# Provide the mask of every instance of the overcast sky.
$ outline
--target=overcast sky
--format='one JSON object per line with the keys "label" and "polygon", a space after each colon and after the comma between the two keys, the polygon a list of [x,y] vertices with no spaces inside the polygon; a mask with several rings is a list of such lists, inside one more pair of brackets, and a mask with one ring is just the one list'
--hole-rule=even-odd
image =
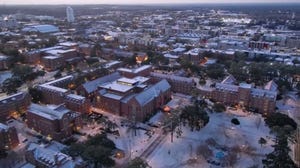
{"label": "overcast sky", "polygon": [[263,3],[274,2],[279,3],[279,2],[283,3],[290,2],[299,2],[299,0],[213,0],[215,1],[209,0],[0,0],[0,4],[51,4],[141,4],[162,3],[253,3],[251,2],[258,3]]}

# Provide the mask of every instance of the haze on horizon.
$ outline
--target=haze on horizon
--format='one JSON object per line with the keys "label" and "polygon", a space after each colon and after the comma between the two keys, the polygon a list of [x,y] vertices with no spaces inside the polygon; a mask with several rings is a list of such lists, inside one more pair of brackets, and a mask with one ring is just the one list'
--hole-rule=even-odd
{"label": "haze on horizon", "polygon": [[[40,1],[34,0],[25,0],[27,1],[21,0],[0,0],[0,4],[10,5],[17,4],[26,4],[30,5],[30,4],[34,5],[41,4],[89,4],[165,4],[170,3],[170,4],[191,3],[283,3],[283,1],[281,0],[229,0],[231,1],[225,0],[217,0],[213,1],[209,0],[185,0],[187,1],[181,0],[83,0],[85,1],[79,0],[38,0]],[[299,0],[285,0],[284,3],[299,3]]]}

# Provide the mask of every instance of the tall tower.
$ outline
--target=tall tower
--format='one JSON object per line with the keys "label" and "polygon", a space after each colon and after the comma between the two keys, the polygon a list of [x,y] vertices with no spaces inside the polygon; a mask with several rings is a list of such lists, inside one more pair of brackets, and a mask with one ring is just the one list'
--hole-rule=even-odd
{"label": "tall tower", "polygon": [[73,10],[69,5],[66,9],[67,21],[70,23],[75,21],[74,12]]}

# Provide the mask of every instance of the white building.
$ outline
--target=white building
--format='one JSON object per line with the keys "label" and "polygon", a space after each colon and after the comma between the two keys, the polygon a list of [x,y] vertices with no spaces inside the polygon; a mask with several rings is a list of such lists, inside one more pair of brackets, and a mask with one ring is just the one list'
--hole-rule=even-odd
{"label": "white building", "polygon": [[69,5],[66,9],[67,21],[70,23],[75,21],[74,12],[73,10]]}

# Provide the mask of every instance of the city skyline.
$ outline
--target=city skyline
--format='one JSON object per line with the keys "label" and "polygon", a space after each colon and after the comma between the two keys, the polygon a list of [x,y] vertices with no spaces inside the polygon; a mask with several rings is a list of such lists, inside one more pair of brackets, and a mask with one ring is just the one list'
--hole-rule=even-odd
{"label": "city skyline", "polygon": [[[237,0],[233,0],[229,1],[225,0],[217,0],[213,2],[208,0],[192,0],[184,1],[184,2],[180,0],[165,0],[161,1],[157,0],[145,0],[141,1],[135,0],[126,0],[122,1],[116,0],[88,0],[84,1],[76,0],[66,0],[62,1],[58,0],[45,1],[45,0],[40,1],[32,0],[23,1],[21,0],[2,0],[0,3],[9,5],[18,4],[46,4],[166,4],[171,3],[175,4],[194,3],[205,3],[209,4],[222,3],[282,3],[282,1],[280,0],[266,0],[262,1],[258,0],[243,0],[245,1]],[[299,1],[297,0],[288,0],[284,2],[293,3],[299,3]]]}

